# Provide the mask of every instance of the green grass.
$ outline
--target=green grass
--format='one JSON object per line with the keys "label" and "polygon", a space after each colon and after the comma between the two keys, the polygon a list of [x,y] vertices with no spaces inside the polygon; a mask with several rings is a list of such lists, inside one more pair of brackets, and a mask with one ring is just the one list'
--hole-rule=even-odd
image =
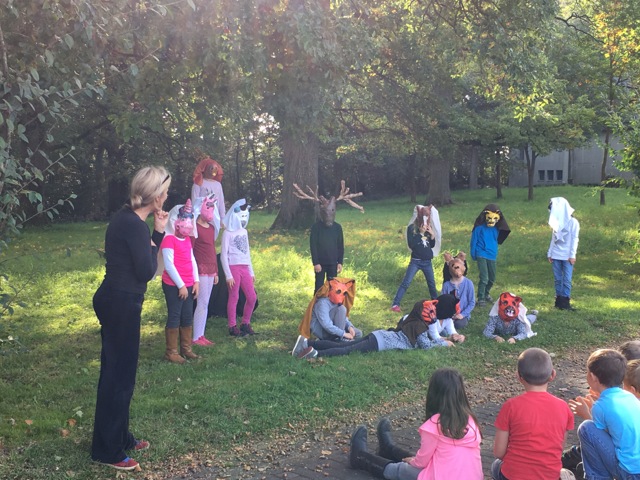
{"label": "green grass", "polygon": [[[468,341],[457,348],[355,355],[312,363],[293,359],[289,353],[297,334],[297,326],[312,295],[314,277],[308,250],[308,232],[270,232],[273,215],[252,212],[249,230],[260,305],[254,316],[255,337],[237,340],[226,334],[226,319],[209,318],[206,335],[217,343],[213,349],[195,348],[204,358],[183,366],[163,362],[165,306],[159,280],[151,282],[144,306],[138,379],[131,414],[131,430],[152,442],[152,449],[140,457],[146,474],[162,475],[167,463],[196,452],[201,458],[220,459],[235,445],[283,434],[321,428],[352,419],[354,414],[423,397],[429,373],[443,364],[459,368],[469,380],[490,376],[495,368],[513,368],[514,359],[525,346],[539,346],[562,356],[567,349],[588,349],[640,336],[637,314],[639,266],[628,263],[637,229],[637,208],[624,190],[607,190],[607,206],[601,207],[590,189],[582,187],[552,187],[535,189],[536,200],[527,202],[525,189],[505,189],[500,205],[513,231],[500,250],[495,294],[507,290],[520,294],[528,307],[540,310],[540,320],[533,326],[539,335],[516,346],[491,342],[481,337],[489,306],[477,309],[466,332]],[[23,288],[20,299],[27,304],[0,323],[0,478],[113,478],[115,473],[88,461],[100,352],[99,326],[90,303],[105,268],[97,251],[102,248],[106,223],[83,223],[28,229],[0,259],[0,267],[12,286]],[[346,234],[345,276],[358,279],[356,302],[351,314],[352,321],[367,332],[394,325],[399,315],[389,312],[390,302],[403,276],[409,256],[402,235],[413,206],[405,197],[366,203],[364,215],[344,206],[336,215]],[[582,227],[572,295],[579,312],[563,312],[553,309],[553,277],[546,256],[550,234],[547,205],[552,196],[566,196],[575,209]],[[444,249],[467,251],[472,223],[484,205],[495,201],[495,191],[454,192],[454,204],[440,209]],[[403,300],[404,311],[425,295],[426,283],[418,274]],[[442,256],[434,260],[437,286],[441,285]],[[476,266],[470,261],[469,278],[477,282]]]}

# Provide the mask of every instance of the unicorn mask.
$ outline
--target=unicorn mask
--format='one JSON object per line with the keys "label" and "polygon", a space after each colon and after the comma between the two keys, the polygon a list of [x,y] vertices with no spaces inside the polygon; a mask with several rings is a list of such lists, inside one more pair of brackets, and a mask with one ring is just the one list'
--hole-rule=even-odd
{"label": "unicorn mask", "polygon": [[250,213],[250,205],[246,204],[246,199],[240,199],[233,204],[225,216],[223,223],[226,229],[231,232],[241,228],[245,228],[248,224]]}

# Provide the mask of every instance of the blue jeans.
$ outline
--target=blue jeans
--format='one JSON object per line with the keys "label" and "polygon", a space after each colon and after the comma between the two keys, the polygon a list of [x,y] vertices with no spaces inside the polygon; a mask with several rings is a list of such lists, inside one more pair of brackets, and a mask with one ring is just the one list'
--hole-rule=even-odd
{"label": "blue jeans", "polygon": [[490,471],[492,480],[509,480],[502,474],[501,470],[501,468],[503,461],[504,460],[499,459],[495,459],[490,468]]}
{"label": "blue jeans", "polygon": [[412,466],[407,463],[403,462],[398,462],[396,463],[391,463],[386,466],[383,473],[384,478],[388,480],[417,480],[418,477],[422,469],[417,468]]}
{"label": "blue jeans", "polygon": [[410,285],[417,272],[422,271],[425,277],[429,291],[431,300],[437,298],[438,294],[436,289],[433,269],[431,260],[422,260],[411,258],[403,280],[394,298],[392,305],[399,305],[403,297]]}
{"label": "blue jeans", "polygon": [[193,301],[192,286],[187,287],[188,295],[184,300],[178,297],[179,289],[174,285],[168,285],[163,282],[162,287],[165,297],[168,312],[167,319],[166,328],[189,327],[193,325]]}
{"label": "blue jeans", "polygon": [[560,296],[570,298],[572,285],[572,275],[574,266],[567,260],[561,260],[553,259],[552,266],[554,276],[556,296]]}
{"label": "blue jeans", "polygon": [[640,480],[640,473],[636,474],[631,474],[623,469],[618,463],[612,438],[606,431],[598,428],[592,420],[585,420],[578,429],[578,435],[580,442],[584,469],[586,477],[590,480],[608,480],[614,478],[622,480]]}

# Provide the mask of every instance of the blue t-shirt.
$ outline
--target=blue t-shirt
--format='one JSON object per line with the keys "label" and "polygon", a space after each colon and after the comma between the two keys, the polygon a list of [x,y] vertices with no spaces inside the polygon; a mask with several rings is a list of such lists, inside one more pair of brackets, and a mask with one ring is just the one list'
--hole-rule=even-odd
{"label": "blue t-shirt", "polygon": [[597,427],[608,432],[612,439],[615,449],[618,462],[627,473],[640,474],[640,401],[632,394],[619,387],[612,387],[604,390],[592,407],[592,419]]}
{"label": "blue t-shirt", "polygon": [[498,250],[498,241],[499,229],[496,227],[489,227],[484,224],[478,226],[473,229],[470,245],[470,253],[473,260],[475,260],[479,257],[494,261],[497,260]]}

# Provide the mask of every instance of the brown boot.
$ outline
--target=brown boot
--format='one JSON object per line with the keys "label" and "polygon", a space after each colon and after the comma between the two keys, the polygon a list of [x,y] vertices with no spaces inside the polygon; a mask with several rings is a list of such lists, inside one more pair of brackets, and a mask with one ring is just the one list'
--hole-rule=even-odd
{"label": "brown boot", "polygon": [[166,348],[165,359],[173,363],[181,364],[185,363],[186,360],[178,354],[178,337],[179,333],[178,328],[165,328]]}
{"label": "brown boot", "polygon": [[188,359],[196,359],[200,357],[192,351],[192,344],[193,326],[186,327],[180,327],[180,351],[182,356]]}

